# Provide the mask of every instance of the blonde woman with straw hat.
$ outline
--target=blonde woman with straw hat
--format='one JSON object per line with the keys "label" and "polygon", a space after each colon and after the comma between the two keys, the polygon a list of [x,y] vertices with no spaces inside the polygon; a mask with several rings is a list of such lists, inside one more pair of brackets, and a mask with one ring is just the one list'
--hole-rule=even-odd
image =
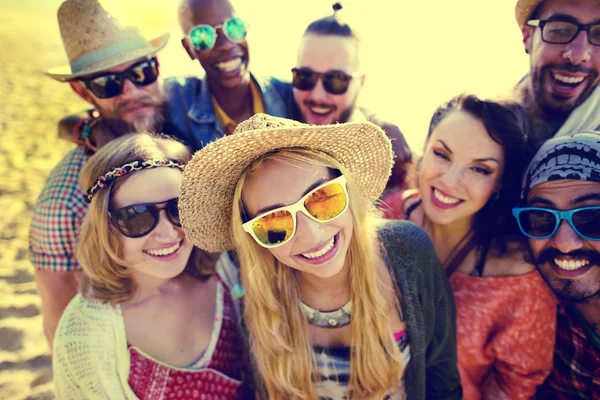
{"label": "blonde woman with straw hat", "polygon": [[236,305],[229,289],[232,285],[227,273],[233,265],[225,254],[218,261],[193,246],[186,238],[180,224],[177,203],[183,167],[190,157],[187,147],[173,140],[139,133],[121,137],[104,146],[88,161],[82,172],[81,183],[87,190],[86,199],[90,204],[80,233],[77,256],[85,272],[80,293],[68,305],[58,325],[54,344],[53,367],[56,396],[60,400],[101,399],[184,399],[199,398],[244,399],[252,395],[247,392],[243,344],[238,327]]}
{"label": "blonde woman with straw hat", "polygon": [[208,251],[237,250],[244,289],[244,318],[261,398],[286,399],[347,398],[438,399],[460,399],[462,391],[456,363],[455,310],[451,291],[431,243],[424,231],[408,222],[378,220],[373,203],[381,195],[391,171],[393,160],[391,144],[382,130],[369,122],[351,123],[326,126],[311,126],[284,119],[258,114],[237,126],[235,134],[216,141],[196,153],[184,173],[180,198],[180,211],[183,227],[190,241]]}

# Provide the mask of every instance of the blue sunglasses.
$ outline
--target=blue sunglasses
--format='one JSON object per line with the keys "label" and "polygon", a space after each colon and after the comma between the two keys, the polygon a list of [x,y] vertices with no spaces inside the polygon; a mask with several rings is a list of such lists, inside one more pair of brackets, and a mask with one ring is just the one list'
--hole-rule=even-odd
{"label": "blue sunglasses", "polygon": [[600,206],[592,206],[563,211],[538,207],[517,207],[513,208],[512,213],[517,220],[519,227],[523,234],[531,238],[540,239],[544,239],[552,237],[557,231],[562,220],[566,220],[574,231],[583,238],[595,241],[600,239]]}

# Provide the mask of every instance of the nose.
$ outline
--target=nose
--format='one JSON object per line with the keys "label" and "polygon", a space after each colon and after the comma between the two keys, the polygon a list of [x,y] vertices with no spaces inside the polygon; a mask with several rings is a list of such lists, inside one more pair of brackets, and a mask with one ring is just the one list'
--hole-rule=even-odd
{"label": "nose", "polygon": [[179,234],[179,230],[167,217],[165,209],[161,209],[159,215],[159,220],[157,225],[152,232],[156,240],[167,243],[177,238]]}
{"label": "nose", "polygon": [[560,251],[564,253],[568,253],[581,248],[583,245],[583,240],[572,228],[566,220],[562,220],[557,231],[552,239],[554,247]]}
{"label": "nose", "polygon": [[128,79],[124,79],[123,88],[123,90],[120,96],[124,98],[127,97],[135,96],[140,89],[130,80]]}
{"label": "nose", "polygon": [[450,188],[455,188],[462,184],[463,174],[463,170],[460,166],[456,165],[452,165],[447,169],[442,178],[442,181]]}
{"label": "nose", "polygon": [[218,28],[217,31],[217,37],[216,42],[214,48],[218,48],[218,49],[227,51],[234,47],[235,44],[228,39],[224,33],[222,28]]}
{"label": "nose", "polygon": [[311,91],[310,96],[310,98],[317,102],[325,100],[327,97],[327,93],[324,88],[323,83],[321,78],[319,78],[315,86]]}
{"label": "nose", "polygon": [[296,214],[296,234],[299,239],[306,242],[315,243],[314,239],[320,240],[321,230],[321,223],[313,220],[308,217],[302,212],[298,211]]}
{"label": "nose", "polygon": [[591,60],[592,45],[589,43],[586,31],[581,31],[573,41],[567,44],[563,57],[568,60],[571,64],[576,65],[587,63]]}

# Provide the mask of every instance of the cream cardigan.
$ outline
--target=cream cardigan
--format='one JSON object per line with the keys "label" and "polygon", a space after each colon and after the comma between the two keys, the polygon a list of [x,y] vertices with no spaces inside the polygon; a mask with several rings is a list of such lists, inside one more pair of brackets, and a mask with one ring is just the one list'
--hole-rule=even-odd
{"label": "cream cardigan", "polygon": [[[53,368],[56,399],[62,400],[101,399],[138,400],[138,398],[128,385],[130,362],[124,322],[120,307],[94,300],[89,300],[78,294],[69,304],[65,310],[58,325],[53,347]],[[237,271],[227,254],[224,252],[217,263],[217,271],[223,282],[231,288],[237,278]]]}

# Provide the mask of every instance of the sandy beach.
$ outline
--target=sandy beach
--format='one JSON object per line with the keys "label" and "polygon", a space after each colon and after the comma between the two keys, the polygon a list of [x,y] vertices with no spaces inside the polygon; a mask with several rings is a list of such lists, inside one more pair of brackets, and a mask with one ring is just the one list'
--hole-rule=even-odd
{"label": "sandy beach", "polygon": [[33,206],[49,172],[73,145],[57,138],[57,122],[61,116],[83,109],[85,104],[74,96],[67,85],[62,85],[42,75],[40,71],[49,65],[58,65],[66,60],[56,25],[55,10],[41,11],[31,7],[3,5],[0,15],[0,46],[2,53],[0,60],[0,206],[2,213],[0,224],[0,400],[52,399],[51,357],[42,329],[39,298],[35,289],[32,266],[28,259],[28,230]]}

